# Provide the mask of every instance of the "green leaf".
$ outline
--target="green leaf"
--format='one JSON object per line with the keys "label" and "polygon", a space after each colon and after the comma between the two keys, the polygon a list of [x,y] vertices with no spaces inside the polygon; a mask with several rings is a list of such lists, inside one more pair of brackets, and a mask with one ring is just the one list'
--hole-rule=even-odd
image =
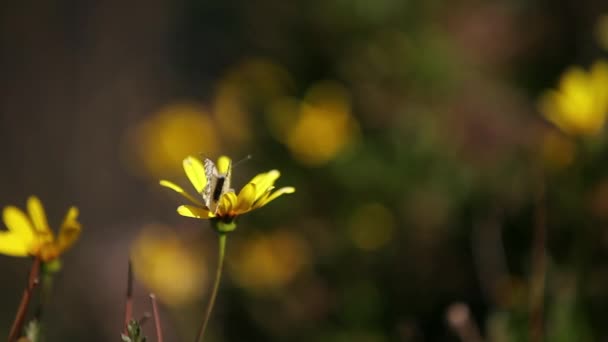
{"label": "green leaf", "polygon": [[127,328],[127,335],[123,334],[121,334],[122,341],[125,342],[146,342],[146,338],[143,334],[143,332],[141,328],[141,323],[136,320],[131,320],[128,325]]}

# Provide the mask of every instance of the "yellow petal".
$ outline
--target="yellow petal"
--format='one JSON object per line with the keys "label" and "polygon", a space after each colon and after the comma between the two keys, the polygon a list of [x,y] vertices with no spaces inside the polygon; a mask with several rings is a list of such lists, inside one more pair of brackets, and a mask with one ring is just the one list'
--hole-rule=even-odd
{"label": "yellow petal", "polygon": [[261,203],[265,202],[265,201],[270,195],[275,188],[274,186],[271,186],[261,195],[257,198],[256,199],[253,205],[253,208],[251,209],[255,209],[259,208]]}
{"label": "yellow petal", "polygon": [[237,202],[237,197],[235,193],[233,192],[228,192],[223,195],[220,199],[218,209],[218,216],[226,215],[231,214],[231,213]]}
{"label": "yellow petal", "polygon": [[44,209],[39,199],[35,196],[28,197],[27,206],[28,212],[32,222],[35,230],[41,242],[48,242],[53,240],[53,234],[49,227]]}
{"label": "yellow petal", "polygon": [[194,187],[198,193],[202,193],[207,183],[204,166],[200,160],[192,156],[188,156],[183,162],[183,167],[185,171],[187,176]]}
{"label": "yellow petal", "polygon": [[194,204],[199,206],[203,206],[202,202],[201,202],[186,192],[179,186],[169,181],[165,180],[162,180],[158,183],[162,186],[169,188],[178,193]]}
{"label": "yellow petal", "polygon": [[231,163],[231,159],[229,157],[225,156],[220,156],[217,161],[216,167],[217,167],[219,173],[227,173]]}
{"label": "yellow petal", "polygon": [[24,241],[17,236],[11,232],[0,232],[0,254],[4,254],[9,256],[24,257],[29,255],[29,244],[24,243]]}
{"label": "yellow petal", "polygon": [[187,217],[197,218],[202,219],[207,219],[215,216],[211,213],[211,212],[205,209],[199,207],[188,205],[181,205],[181,206],[177,208],[177,212],[181,215]]}
{"label": "yellow petal", "polygon": [[271,187],[273,186],[275,181],[280,177],[280,172],[277,170],[271,170],[271,171],[264,173],[259,174],[254,177],[250,182],[256,184],[256,194],[255,198],[258,199]]}
{"label": "yellow petal", "polygon": [[58,236],[57,246],[60,254],[61,253],[72,246],[79,236],[81,231],[81,225],[77,220],[79,213],[78,209],[75,207],[71,207],[68,211],[61,226]]}
{"label": "yellow petal", "polygon": [[15,236],[22,241],[22,243],[28,246],[33,242],[35,237],[33,228],[32,224],[25,214],[21,210],[16,207],[12,206],[4,207],[3,215],[3,219],[5,224],[8,228],[11,233]]}
{"label": "yellow petal", "polygon": [[258,203],[256,203],[256,208],[262,207],[280,196],[284,194],[294,193],[296,188],[292,187],[283,187],[274,192],[266,198],[264,199]]}
{"label": "yellow petal", "polygon": [[256,198],[256,184],[250,183],[244,186],[238,195],[237,201],[236,205],[233,210],[238,214],[244,213],[251,210],[253,204]]}

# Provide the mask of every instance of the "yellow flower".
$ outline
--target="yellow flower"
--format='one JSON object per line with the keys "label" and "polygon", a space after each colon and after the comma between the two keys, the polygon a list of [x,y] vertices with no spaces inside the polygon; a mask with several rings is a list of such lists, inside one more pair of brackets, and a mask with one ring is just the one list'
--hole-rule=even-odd
{"label": "yellow flower", "polygon": [[78,210],[76,207],[71,207],[68,212],[61,226],[58,236],[56,238],[48,225],[44,209],[39,199],[34,196],[30,196],[27,202],[27,214],[18,208],[13,206],[8,206],[3,209],[3,220],[9,231],[0,231],[0,253],[11,256],[22,257],[32,256],[38,257],[44,262],[48,262],[57,258],[65,251],[74,244],[80,234],[81,226],[77,220]]}
{"label": "yellow flower", "polygon": [[594,135],[599,133],[603,128],[608,112],[608,61],[596,61],[588,73],[580,67],[573,67],[567,70],[561,77],[559,89],[546,92],[540,99],[540,109],[543,115],[566,133],[572,135]]}
{"label": "yellow flower", "polygon": [[[284,187],[275,191],[274,183],[279,177],[281,173],[277,170],[272,170],[265,173],[258,174],[241,189],[238,195],[231,189],[221,193],[217,201],[218,205],[215,211],[211,210],[205,203],[205,194],[210,186],[218,184],[215,179],[207,180],[205,166],[197,157],[189,156],[182,162],[186,174],[198,194],[202,195],[203,201],[189,194],[177,185],[166,180],[161,180],[160,184],[177,192],[189,201],[191,205],[182,205],[177,208],[178,213],[183,216],[202,219],[214,219],[226,223],[233,223],[236,217],[250,211],[264,206],[281,195],[296,192],[294,187]],[[218,159],[217,166],[217,172],[221,175],[226,175],[226,181],[229,185],[231,161],[228,157],[223,156]]]}

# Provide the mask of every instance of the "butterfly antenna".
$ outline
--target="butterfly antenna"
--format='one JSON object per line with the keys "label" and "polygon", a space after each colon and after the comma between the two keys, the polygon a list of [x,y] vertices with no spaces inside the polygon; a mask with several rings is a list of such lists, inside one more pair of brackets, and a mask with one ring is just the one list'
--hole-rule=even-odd
{"label": "butterfly antenna", "polygon": [[248,155],[238,161],[232,165],[232,169],[233,168],[242,163],[243,162],[247,161],[252,159],[252,155],[250,154],[249,154]]}

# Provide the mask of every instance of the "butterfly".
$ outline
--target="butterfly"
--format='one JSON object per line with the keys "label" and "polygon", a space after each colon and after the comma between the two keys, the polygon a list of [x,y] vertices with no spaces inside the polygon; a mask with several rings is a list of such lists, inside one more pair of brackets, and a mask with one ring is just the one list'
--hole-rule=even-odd
{"label": "butterfly", "polygon": [[206,158],[204,161],[204,166],[207,183],[201,194],[205,205],[212,213],[216,213],[220,198],[226,193],[234,190],[230,188],[232,164],[230,163],[225,173],[220,173],[212,160]]}

